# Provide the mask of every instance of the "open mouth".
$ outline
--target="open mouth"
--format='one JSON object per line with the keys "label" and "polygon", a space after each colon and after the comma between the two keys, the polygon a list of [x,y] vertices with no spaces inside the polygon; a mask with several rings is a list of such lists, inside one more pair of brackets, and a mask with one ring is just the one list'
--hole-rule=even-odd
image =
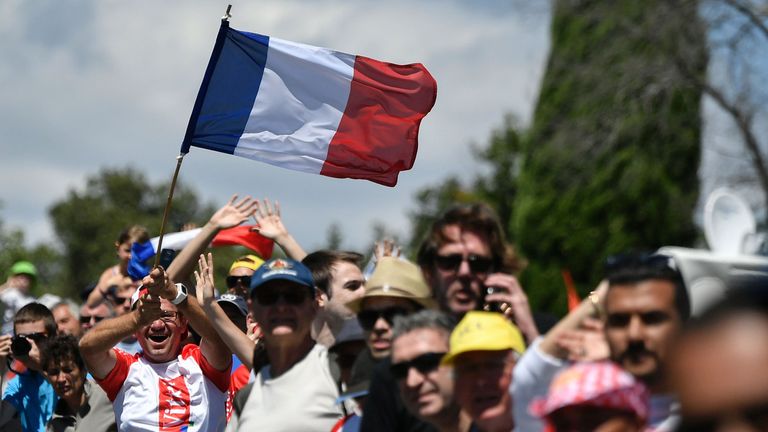
{"label": "open mouth", "polygon": [[148,338],[152,341],[156,343],[161,343],[165,341],[169,337],[166,335],[149,335]]}

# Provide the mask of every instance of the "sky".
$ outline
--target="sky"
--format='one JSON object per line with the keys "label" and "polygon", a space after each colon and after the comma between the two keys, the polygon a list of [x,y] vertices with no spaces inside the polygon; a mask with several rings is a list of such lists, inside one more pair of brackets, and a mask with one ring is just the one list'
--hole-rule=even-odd
{"label": "sky", "polygon": [[[277,168],[263,163],[195,148],[184,159],[180,179],[204,200],[220,207],[233,193],[280,201],[286,226],[303,246],[311,250],[325,245],[328,229],[334,223],[341,227],[344,248],[360,250],[371,243],[374,223],[382,223],[405,240],[409,231],[408,212],[415,209],[414,193],[424,187],[438,184],[450,174],[469,180],[482,169],[471,157],[471,143],[485,143],[493,129],[501,126],[504,114],[512,114],[523,127],[530,122],[549,48],[549,8],[546,0],[391,0],[386,2],[363,0],[263,0],[233,2],[231,27],[395,63],[423,63],[438,82],[437,103],[421,124],[418,154],[412,170],[401,173],[397,187],[389,188],[363,180],[336,179]],[[209,1],[109,1],[7,0],[0,3],[0,81],[3,90],[0,99],[0,218],[7,228],[21,228],[29,245],[55,238],[47,209],[73,190],[84,190],[85,180],[105,168],[133,167],[143,171],[152,183],[170,180],[186,126],[227,2]]]}

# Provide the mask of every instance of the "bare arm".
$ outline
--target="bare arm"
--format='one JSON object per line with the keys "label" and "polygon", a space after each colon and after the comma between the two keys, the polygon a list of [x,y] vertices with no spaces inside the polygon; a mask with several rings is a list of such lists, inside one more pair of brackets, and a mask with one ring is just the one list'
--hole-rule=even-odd
{"label": "bare arm", "polygon": [[259,227],[253,229],[258,231],[261,235],[274,241],[278,244],[288,257],[300,262],[307,254],[282,223],[279,203],[276,201],[273,208],[268,199],[264,199],[263,203],[256,202],[257,209],[254,215]]}
{"label": "bare arm", "polygon": [[252,359],[255,342],[244,333],[229,319],[216,300],[212,273],[213,269],[213,261],[212,254],[208,253],[207,260],[205,255],[199,255],[199,271],[194,272],[197,283],[196,292],[197,300],[203,307],[203,309],[210,319],[211,325],[223,342],[241,361],[248,369],[252,369]]}
{"label": "bare arm", "polygon": [[[200,345],[201,352],[208,362],[215,368],[222,371],[229,367],[231,360],[231,353],[214,329],[194,296],[188,296],[187,300],[177,305],[178,310],[185,316],[189,323],[202,338]],[[151,295],[156,295],[170,301],[176,298],[178,291],[177,287],[161,267],[155,267],[143,281],[143,285],[147,287]]]}
{"label": "bare arm", "polygon": [[167,272],[170,279],[175,280],[185,280],[192,272],[197,262],[197,258],[208,246],[219,231],[236,226],[244,222],[256,211],[258,202],[253,200],[249,196],[237,201],[237,195],[233,195],[225,205],[214,213],[198,235],[183,248],[169,266]]}
{"label": "bare arm", "polygon": [[81,354],[88,369],[95,378],[100,379],[106,377],[116,364],[116,356],[112,348],[118,343],[127,337],[137,332],[140,327],[149,323],[162,316],[159,298],[144,297],[140,299],[137,309],[118,317],[103,320],[83,336],[79,344]]}
{"label": "bare arm", "polygon": [[603,281],[594,292],[597,297],[592,298],[588,297],[583,300],[576,309],[572,311],[556,324],[544,337],[539,346],[543,352],[558,358],[567,359],[570,353],[569,350],[564,348],[559,342],[564,335],[579,328],[586,319],[594,316],[596,309],[595,301],[602,302],[605,296],[608,287],[607,282]]}

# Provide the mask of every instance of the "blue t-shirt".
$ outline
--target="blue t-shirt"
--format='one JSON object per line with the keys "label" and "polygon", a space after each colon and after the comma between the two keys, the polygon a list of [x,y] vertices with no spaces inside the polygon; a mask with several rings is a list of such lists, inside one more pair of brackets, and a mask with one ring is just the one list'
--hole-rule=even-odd
{"label": "blue t-shirt", "polygon": [[9,382],[2,398],[11,403],[20,414],[23,432],[45,432],[47,422],[51,419],[58,398],[49,382],[45,380],[42,374],[34,371],[28,371],[15,377]]}

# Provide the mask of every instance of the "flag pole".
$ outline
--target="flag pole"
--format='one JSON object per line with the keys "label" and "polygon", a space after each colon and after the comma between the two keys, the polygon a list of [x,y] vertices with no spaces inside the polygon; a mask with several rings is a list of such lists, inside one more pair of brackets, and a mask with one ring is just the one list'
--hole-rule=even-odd
{"label": "flag pole", "polygon": [[181,166],[185,153],[181,153],[176,157],[177,162],[175,170],[173,175],[167,200],[164,210],[160,230],[159,238],[154,263],[154,267],[158,267],[162,249],[162,244],[168,215],[171,205],[174,192]]}
{"label": "flag pole", "polygon": [[[154,262],[154,267],[158,267],[161,258],[162,246],[168,215],[170,209],[175,188],[183,159],[187,153],[189,146],[188,139],[194,123],[191,119],[179,156],[177,156],[177,164],[173,175],[167,200],[164,210],[163,215]],[[232,5],[229,4],[222,19],[223,22],[227,22],[231,16],[231,11]],[[196,106],[193,110],[193,119],[196,115],[195,112],[199,110],[198,104],[200,98],[198,94],[198,101],[196,101]],[[220,29],[218,38],[221,38],[222,30]],[[209,63],[209,69],[212,67]],[[205,73],[208,75],[209,71]]]}

